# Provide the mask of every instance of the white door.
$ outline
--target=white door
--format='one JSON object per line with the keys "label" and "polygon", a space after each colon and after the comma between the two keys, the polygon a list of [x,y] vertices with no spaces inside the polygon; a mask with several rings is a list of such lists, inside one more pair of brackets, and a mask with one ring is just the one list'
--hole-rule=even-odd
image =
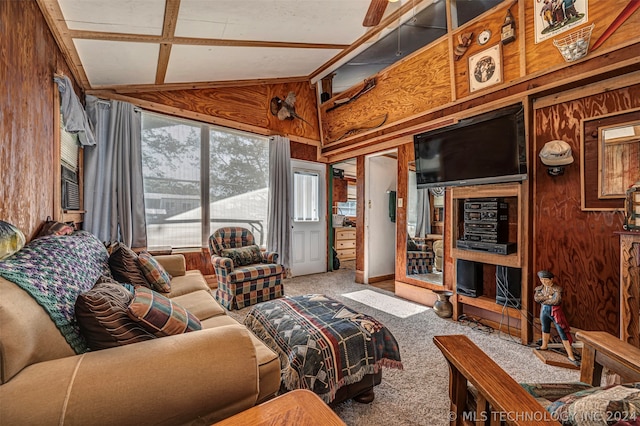
{"label": "white door", "polygon": [[396,229],[395,222],[391,220],[389,199],[391,192],[396,190],[397,170],[397,160],[380,154],[365,157],[365,198],[367,203],[365,209],[365,253],[364,278],[365,283],[370,283],[370,279],[394,274],[396,257],[395,253],[396,239]]}
{"label": "white door", "polygon": [[291,248],[291,275],[295,276],[326,272],[327,268],[326,233],[326,187],[325,183],[326,165],[298,160],[292,160],[292,182],[293,186]]}

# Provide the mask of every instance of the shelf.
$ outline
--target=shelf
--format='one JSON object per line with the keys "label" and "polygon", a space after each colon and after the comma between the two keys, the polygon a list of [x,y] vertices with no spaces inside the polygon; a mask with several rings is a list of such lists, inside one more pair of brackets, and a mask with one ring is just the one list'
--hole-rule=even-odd
{"label": "shelf", "polygon": [[518,253],[514,253],[507,255],[503,255],[492,253],[468,250],[464,250],[456,248],[452,248],[451,255],[453,258],[466,260],[489,264],[519,268],[521,267],[520,257]]}
{"label": "shelf", "polygon": [[517,319],[521,318],[521,311],[518,309],[510,307],[505,307],[497,303],[494,299],[484,296],[480,296],[476,298],[471,297],[458,294],[456,295],[458,303],[462,303],[466,305],[477,307],[485,310],[493,312],[498,313],[506,312],[509,317]]}

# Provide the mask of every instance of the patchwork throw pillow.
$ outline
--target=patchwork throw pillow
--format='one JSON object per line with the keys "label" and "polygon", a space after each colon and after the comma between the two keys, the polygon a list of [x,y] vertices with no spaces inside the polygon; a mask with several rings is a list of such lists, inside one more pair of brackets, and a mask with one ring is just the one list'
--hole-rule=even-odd
{"label": "patchwork throw pillow", "polygon": [[121,243],[116,243],[116,245],[113,249],[108,261],[109,266],[114,279],[122,283],[130,283],[134,285],[140,285],[151,288],[151,286],[140,269],[139,267],[138,256],[135,252],[125,245]]}
{"label": "patchwork throw pillow", "polygon": [[620,422],[627,422],[635,419],[640,411],[640,382],[635,383],[602,387],[597,387],[579,391],[561,398],[547,406],[547,410],[564,425],[570,425],[617,424],[625,424]]}
{"label": "patchwork throw pillow", "polygon": [[134,298],[129,305],[128,312],[130,317],[138,322],[148,331],[159,337],[184,333],[202,329],[201,323],[196,317],[181,306],[170,299],[150,289],[140,286],[136,286]]}
{"label": "patchwork throw pillow", "polygon": [[262,262],[262,256],[261,251],[258,245],[250,245],[248,246],[222,250],[222,256],[232,259],[234,267],[243,266]]}
{"label": "patchwork throw pillow", "polygon": [[22,231],[10,223],[0,220],[0,260],[5,258],[20,250],[25,245],[26,239]]}
{"label": "patchwork throw pillow", "polygon": [[419,249],[415,242],[412,238],[408,237],[407,242],[407,250],[410,251],[419,251]]}
{"label": "patchwork throw pillow", "polygon": [[138,260],[139,266],[145,277],[151,286],[152,289],[164,293],[169,293],[171,290],[170,284],[171,276],[164,268],[161,264],[156,261],[148,252],[144,251],[138,255]]}
{"label": "patchwork throw pillow", "polygon": [[117,282],[107,277],[101,277],[92,289],[79,295],[75,304],[75,315],[82,334],[87,341],[89,347],[93,350],[99,350],[138,342],[156,338],[156,336],[149,332],[138,323],[130,318],[128,314],[128,307],[134,296],[132,292]]}

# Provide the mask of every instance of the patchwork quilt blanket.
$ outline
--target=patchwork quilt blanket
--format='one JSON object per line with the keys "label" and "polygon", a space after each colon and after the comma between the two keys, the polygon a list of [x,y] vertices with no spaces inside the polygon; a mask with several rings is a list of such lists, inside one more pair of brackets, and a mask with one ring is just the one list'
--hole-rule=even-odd
{"label": "patchwork quilt blanket", "polygon": [[341,303],[324,295],[314,294],[294,297],[286,297],[261,303],[252,308],[243,322],[259,338],[279,355],[281,370],[281,385],[287,390],[302,388],[311,390],[320,396],[325,402],[330,403],[335,397],[337,390],[343,386],[358,382],[366,375],[377,373],[381,367],[402,369],[402,365],[397,341],[388,329],[381,323],[372,317],[353,311]]}

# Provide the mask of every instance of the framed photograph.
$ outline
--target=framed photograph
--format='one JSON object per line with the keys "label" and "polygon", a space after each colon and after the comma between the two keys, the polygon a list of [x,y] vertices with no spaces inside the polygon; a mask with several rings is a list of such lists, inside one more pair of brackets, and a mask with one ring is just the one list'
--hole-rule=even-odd
{"label": "framed photograph", "polygon": [[556,37],[560,34],[588,22],[588,0],[531,0],[534,4],[534,17],[535,45],[549,38]]}
{"label": "framed photograph", "polygon": [[474,55],[469,57],[469,71],[470,93],[502,82],[501,42],[491,47]]}

